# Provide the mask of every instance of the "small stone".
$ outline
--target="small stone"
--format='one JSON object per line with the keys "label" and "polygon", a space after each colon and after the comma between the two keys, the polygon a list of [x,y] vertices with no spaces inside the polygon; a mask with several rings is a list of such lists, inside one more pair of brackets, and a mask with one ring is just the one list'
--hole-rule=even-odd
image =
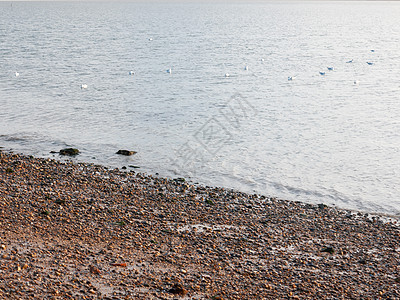
{"label": "small stone", "polygon": [[111,266],[128,267],[127,266],[127,264],[125,263],[112,263]]}
{"label": "small stone", "polygon": [[61,204],[59,205],[65,204],[65,200],[63,199],[59,199],[55,200],[56,205],[57,204]]}
{"label": "small stone", "polygon": [[326,252],[330,254],[332,254],[336,251],[332,248],[334,247],[325,247],[325,248],[320,251],[322,252]]}
{"label": "small stone", "polygon": [[136,168],[134,169],[139,168],[141,168],[139,166],[131,165],[128,166],[131,168]]}
{"label": "small stone", "polygon": [[121,226],[125,226],[126,225],[125,221],[121,220],[123,221],[119,221],[115,223],[116,225]]}
{"label": "small stone", "polygon": [[185,178],[178,178],[174,179],[174,181],[179,182],[185,182]]}
{"label": "small stone", "polygon": [[99,275],[101,272],[98,268],[93,266],[89,266],[90,273],[97,275]]}
{"label": "small stone", "polygon": [[188,292],[181,284],[174,284],[174,285],[168,292],[172,294],[177,295],[185,296]]}
{"label": "small stone", "polygon": [[205,203],[210,205],[214,205],[214,203],[211,199],[207,199],[206,198]]}
{"label": "small stone", "polygon": [[362,259],[358,261],[360,264],[365,264],[368,262],[364,259]]}
{"label": "small stone", "polygon": [[129,156],[133,155],[137,153],[136,151],[124,150],[118,150],[120,151],[116,152],[116,154],[127,156]]}

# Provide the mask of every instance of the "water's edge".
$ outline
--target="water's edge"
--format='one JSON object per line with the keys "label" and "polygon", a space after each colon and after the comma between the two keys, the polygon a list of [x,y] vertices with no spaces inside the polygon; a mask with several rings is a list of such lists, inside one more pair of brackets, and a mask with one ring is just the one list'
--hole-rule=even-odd
{"label": "water's edge", "polygon": [[[112,162],[99,162],[94,159],[88,159],[89,156],[80,154],[76,156],[65,156],[53,153],[48,153],[45,155],[34,154],[33,151],[16,151],[8,147],[0,146],[0,152],[11,154],[17,154],[25,156],[32,156],[36,158],[49,159],[55,160],[61,162],[68,162],[102,166],[108,169],[117,169],[121,172],[132,172],[139,173],[144,176],[154,176],[169,179],[179,179],[184,178],[186,182],[198,186],[216,187],[234,191],[237,192],[243,192],[247,194],[255,194],[269,198],[292,202],[299,202],[319,206],[328,206],[354,214],[363,215],[371,219],[378,216],[384,222],[393,222],[400,226],[400,223],[395,223],[400,220],[400,215],[394,215],[389,213],[377,212],[366,210],[353,209],[334,205],[330,205],[322,202],[320,203],[299,201],[291,199],[283,199],[274,196],[257,193],[245,192],[233,187],[229,187],[209,185],[190,178],[161,174],[152,170],[131,165],[130,167],[122,164],[121,167],[121,162],[125,160],[130,157],[125,157],[115,154],[116,159]],[[118,165],[117,161],[120,162]]]}

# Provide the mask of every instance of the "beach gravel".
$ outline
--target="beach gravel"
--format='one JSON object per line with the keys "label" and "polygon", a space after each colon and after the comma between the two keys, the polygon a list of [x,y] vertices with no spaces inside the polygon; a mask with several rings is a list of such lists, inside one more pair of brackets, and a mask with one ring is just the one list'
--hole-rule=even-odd
{"label": "beach gravel", "polygon": [[64,162],[9,153],[0,152],[0,299],[400,299],[400,231],[396,221],[377,216],[325,206],[280,200],[259,195],[251,195],[227,189],[197,185],[185,181],[160,178],[131,171],[110,170],[104,167],[91,164]]}

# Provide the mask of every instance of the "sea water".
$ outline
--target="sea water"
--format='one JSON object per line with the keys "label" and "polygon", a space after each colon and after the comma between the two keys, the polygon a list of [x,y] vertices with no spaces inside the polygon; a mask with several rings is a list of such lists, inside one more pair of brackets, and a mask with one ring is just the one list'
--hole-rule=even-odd
{"label": "sea water", "polygon": [[[82,153],[75,159],[115,167],[132,169],[162,176],[183,177],[202,184],[220,186],[287,199],[334,205],[338,207],[396,215],[400,215],[399,155],[400,133],[400,2],[264,2],[222,3],[170,2],[158,3],[124,2],[86,2],[0,2],[0,145],[4,149],[45,157],[59,157],[48,152],[67,147],[78,147]],[[135,150],[137,154],[130,157],[122,157],[114,153],[120,149]]]}

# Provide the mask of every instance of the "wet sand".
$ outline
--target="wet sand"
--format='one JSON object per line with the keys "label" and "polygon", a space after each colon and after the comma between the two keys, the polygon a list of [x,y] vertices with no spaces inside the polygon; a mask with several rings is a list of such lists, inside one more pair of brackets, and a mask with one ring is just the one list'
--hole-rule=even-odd
{"label": "wet sand", "polygon": [[183,181],[159,178],[138,173],[112,170],[90,164],[65,163],[56,161],[0,152],[0,299],[400,299],[400,230],[395,221],[387,222],[380,217],[328,207],[324,205],[312,205],[241,193],[233,190],[195,185]]}

